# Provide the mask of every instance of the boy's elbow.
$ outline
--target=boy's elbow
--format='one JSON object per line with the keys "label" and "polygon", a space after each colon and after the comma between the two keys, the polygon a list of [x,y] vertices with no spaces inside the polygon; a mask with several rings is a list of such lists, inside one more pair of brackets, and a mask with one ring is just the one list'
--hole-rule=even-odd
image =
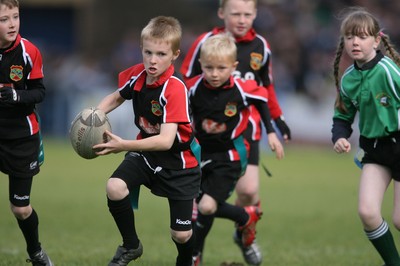
{"label": "boy's elbow", "polygon": [[173,145],[173,140],[172,142],[168,141],[161,141],[163,142],[159,143],[158,148],[159,150],[166,151],[171,149]]}
{"label": "boy's elbow", "polygon": [[173,141],[171,142],[166,143],[165,148],[166,150],[170,150],[173,146],[174,141],[173,143]]}

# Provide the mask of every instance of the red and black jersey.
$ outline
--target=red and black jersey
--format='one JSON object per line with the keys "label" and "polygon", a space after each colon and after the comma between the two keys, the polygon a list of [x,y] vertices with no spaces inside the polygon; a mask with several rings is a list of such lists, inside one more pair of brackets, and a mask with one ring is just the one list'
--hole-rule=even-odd
{"label": "red and black jersey", "polygon": [[[279,105],[274,88],[272,75],[271,54],[270,46],[264,37],[256,33],[254,29],[251,29],[246,35],[240,38],[236,38],[238,67],[234,73],[234,76],[239,77],[245,80],[254,80],[261,86],[265,87],[268,92],[269,101],[268,104],[272,118],[275,119],[282,115],[282,111]],[[199,61],[201,46],[207,38],[214,35],[225,31],[225,27],[216,27],[211,31],[201,34],[192,45],[183,61],[180,71],[184,77],[185,81],[190,78],[202,73]],[[260,117],[256,109],[251,107],[250,125],[253,127],[251,135],[253,140],[258,140],[261,138]]]}
{"label": "red and black jersey", "polygon": [[0,50],[0,87],[7,86],[11,86],[16,90],[20,97],[19,103],[8,103],[0,102],[0,139],[14,139],[29,136],[38,133],[39,129],[38,120],[34,112],[35,108],[35,104],[39,103],[44,99],[45,93],[45,88],[42,81],[43,77],[43,66],[41,53],[35,45],[18,35],[16,40],[10,48]]}
{"label": "red and black jersey", "polygon": [[[232,76],[224,85],[218,88],[211,87],[203,77],[203,75],[200,75],[186,81],[189,91],[189,98],[192,114],[196,138],[198,139],[204,153],[217,153],[221,156],[220,160],[224,160],[235,161],[240,160],[239,154],[234,147],[233,141],[244,133],[247,127],[250,113],[249,107],[253,105],[265,105],[268,100],[268,93],[264,88],[259,86],[253,80],[245,81],[237,77]],[[269,112],[265,121],[267,130],[271,129]],[[268,108],[264,109],[268,112]]]}
{"label": "red and black jersey", "polygon": [[146,85],[146,78],[147,74],[143,64],[138,64],[127,69],[119,74],[119,91],[121,96],[125,99],[132,100],[135,117],[135,123],[140,131],[136,139],[145,138],[159,134],[162,123],[177,123],[178,127],[177,134],[173,145],[171,149],[167,151],[144,151],[142,152],[152,165],[159,166],[169,169],[183,169],[196,167],[198,164],[196,159],[189,147],[183,148],[182,144],[192,140],[193,132],[190,119],[186,85],[175,74],[173,65],[162,75],[158,81],[150,85]]}

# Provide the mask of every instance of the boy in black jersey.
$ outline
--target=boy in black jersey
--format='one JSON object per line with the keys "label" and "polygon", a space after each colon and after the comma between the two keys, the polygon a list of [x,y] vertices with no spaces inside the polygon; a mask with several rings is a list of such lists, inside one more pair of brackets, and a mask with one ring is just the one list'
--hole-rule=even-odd
{"label": "boy in black jersey", "polygon": [[131,207],[131,199],[137,197],[139,188],[143,185],[149,188],[153,194],[168,199],[170,211],[170,231],[171,237],[176,246],[178,253],[175,266],[192,266],[192,254],[194,241],[191,219],[193,200],[198,195],[200,186],[200,169],[196,153],[197,144],[191,125],[186,87],[182,80],[178,78],[175,72],[173,63],[180,54],[181,28],[179,21],[172,17],[159,16],[151,19],[148,25],[142,30],[141,39],[141,50],[143,58],[143,63],[135,65],[119,73],[119,83],[118,90],[108,95],[99,103],[98,108],[108,113],[118,107],[126,100],[132,100],[135,116],[133,120],[140,131],[135,140],[125,140],[109,132],[110,142],[93,146],[102,150],[99,155],[127,151],[126,155],[123,161],[112,174],[107,183],[107,197],[109,210],[120,232],[123,243],[118,248],[108,266],[123,266],[140,257],[144,251],[135,228],[135,213]]}
{"label": "boy in black jersey", "polygon": [[215,217],[225,218],[234,221],[238,231],[241,235],[240,245],[247,249],[254,244],[256,231],[255,226],[261,215],[261,210],[256,206],[248,206],[244,207],[232,205],[226,202],[233,191],[237,182],[246,170],[248,153],[248,142],[242,137],[247,126],[250,113],[250,106],[255,106],[259,111],[268,136],[270,148],[275,151],[278,159],[284,158],[283,148],[270,121],[270,115],[266,104],[268,97],[267,91],[259,86],[253,80],[245,81],[232,75],[238,63],[236,59],[236,46],[232,37],[228,34],[217,34],[207,39],[202,45],[200,59],[203,74],[186,81],[189,91],[189,97],[196,137],[199,141],[202,148],[202,172],[201,193],[198,199],[198,215],[195,227],[196,242],[193,260],[196,266],[201,264],[204,243]]}
{"label": "boy in black jersey", "polygon": [[[237,56],[239,63],[233,75],[246,80],[254,80],[268,92],[268,105],[271,116],[284,139],[287,143],[291,138],[291,132],[285,121],[275,93],[272,71],[271,54],[271,49],[266,39],[257,33],[253,27],[253,23],[257,15],[257,0],[219,0],[218,16],[224,23],[224,27],[216,27],[211,30],[200,35],[194,42],[187,53],[181,66],[180,70],[185,80],[195,76],[202,72],[199,60],[201,44],[209,37],[219,33],[228,32],[232,34],[238,49]],[[245,174],[238,182],[236,186],[236,204],[239,206],[257,206],[261,209],[261,200],[259,196],[259,145],[262,134],[260,116],[256,108],[251,107],[251,114],[245,136],[250,145],[250,150],[248,160],[248,166]],[[233,236],[235,241],[241,249],[248,263],[252,265],[261,265],[262,257],[256,242],[251,247],[244,248],[241,244],[239,232]]]}
{"label": "boy in black jersey", "polygon": [[43,154],[37,113],[35,111],[35,105],[43,101],[45,94],[45,88],[43,84],[42,59],[40,52],[33,44],[19,35],[20,21],[18,0],[0,0],[0,133],[0,171],[8,175],[9,179],[9,197],[11,209],[16,219],[25,239],[29,256],[27,261],[35,265],[44,265],[49,266],[54,265],[40,246],[38,228],[38,215],[30,204],[30,196],[33,177],[38,174],[40,165],[43,161]]}

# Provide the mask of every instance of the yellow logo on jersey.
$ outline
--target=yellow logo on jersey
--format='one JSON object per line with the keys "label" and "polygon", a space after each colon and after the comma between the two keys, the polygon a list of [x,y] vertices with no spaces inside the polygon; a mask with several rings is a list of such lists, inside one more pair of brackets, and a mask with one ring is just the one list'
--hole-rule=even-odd
{"label": "yellow logo on jersey", "polygon": [[152,113],[157,116],[161,116],[162,114],[161,106],[160,105],[158,101],[154,100],[152,102],[151,100],[152,109]]}
{"label": "yellow logo on jersey", "polygon": [[263,57],[261,54],[252,52],[250,55],[250,67],[254,70],[259,70],[261,68]]}
{"label": "yellow logo on jersey", "polygon": [[230,117],[234,116],[237,112],[237,105],[236,103],[228,102],[225,108],[224,114],[229,117]]}
{"label": "yellow logo on jersey", "polygon": [[20,81],[23,77],[23,68],[22,66],[12,65],[10,68],[10,78],[14,81]]}

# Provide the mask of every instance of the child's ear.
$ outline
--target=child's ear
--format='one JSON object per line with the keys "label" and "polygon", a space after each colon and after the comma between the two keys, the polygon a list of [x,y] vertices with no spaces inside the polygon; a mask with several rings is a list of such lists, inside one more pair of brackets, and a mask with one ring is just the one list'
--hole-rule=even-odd
{"label": "child's ear", "polygon": [[181,51],[180,50],[179,48],[176,52],[175,51],[173,57],[172,61],[175,61],[179,56]]}
{"label": "child's ear", "polygon": [[381,42],[382,39],[381,36],[377,36],[375,39],[375,44],[373,46],[374,49],[376,50]]}
{"label": "child's ear", "polygon": [[221,8],[219,8],[217,13],[218,17],[222,20],[224,20],[224,16],[223,9]]}

